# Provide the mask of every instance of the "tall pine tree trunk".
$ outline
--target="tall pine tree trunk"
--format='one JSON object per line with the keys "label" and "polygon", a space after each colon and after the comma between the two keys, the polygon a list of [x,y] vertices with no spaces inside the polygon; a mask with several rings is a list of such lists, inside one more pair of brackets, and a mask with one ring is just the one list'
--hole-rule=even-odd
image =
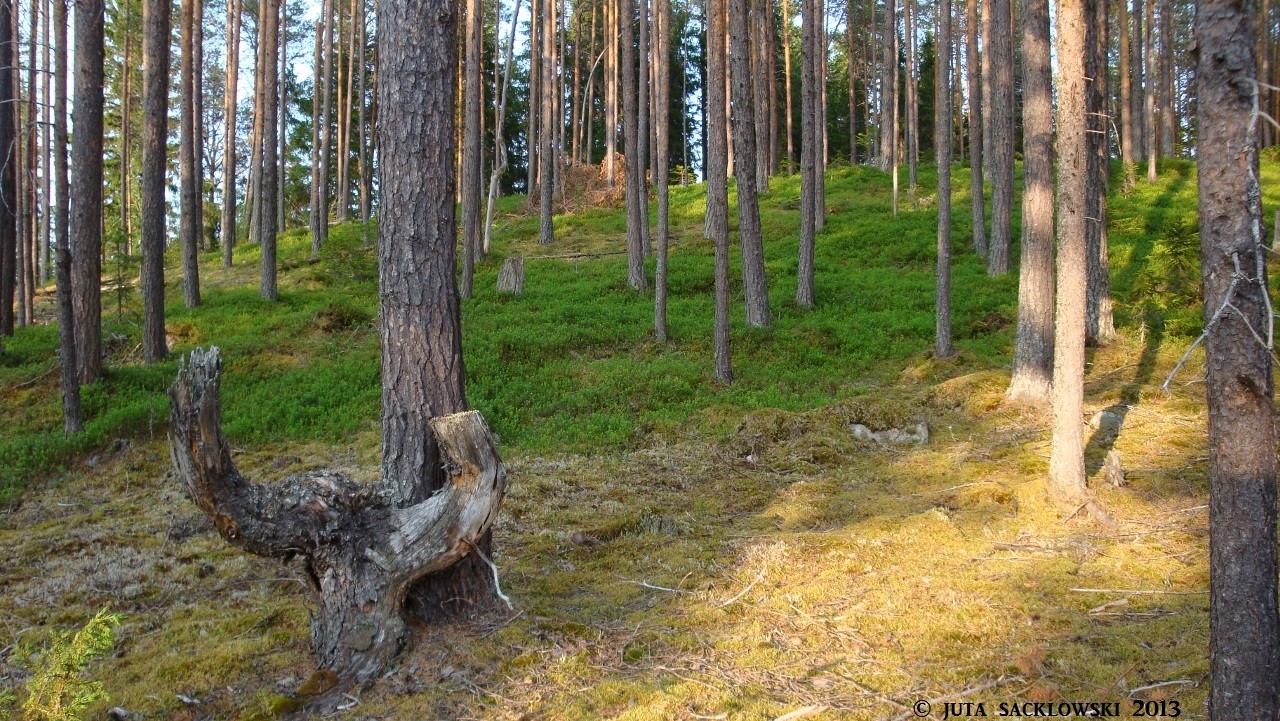
{"label": "tall pine tree trunk", "polygon": [[1054,337],[1054,236],[1053,119],[1049,0],[1023,0],[1021,22],[1023,57],[1022,70],[1023,103],[1024,179],[1021,256],[1018,301],[1018,316],[1012,378],[1005,397],[1012,401],[1049,402],[1053,375]]}
{"label": "tall pine tree trunk", "polygon": [[989,99],[992,110],[991,124],[992,134],[988,143],[991,149],[989,170],[992,182],[992,214],[988,261],[988,274],[994,276],[1001,275],[1009,271],[1012,245],[1012,216],[1014,173],[1014,129],[1013,116],[1015,100],[1013,79],[1014,57],[1012,42],[1011,13],[1011,0],[985,0],[991,9],[990,33],[987,44],[990,69]]}
{"label": "tall pine tree trunk", "polygon": [[1156,87],[1158,83],[1157,71],[1158,59],[1155,46],[1154,8],[1156,0],[1146,0],[1146,10],[1143,35],[1144,41],[1145,64],[1144,73],[1145,77],[1143,118],[1146,140],[1145,146],[1147,153],[1147,182],[1155,182],[1157,175],[1157,160],[1158,150],[1156,130]]}
{"label": "tall pine tree trunk", "polygon": [[[83,430],[80,402],[80,385],[75,328],[76,319],[73,304],[73,261],[68,224],[69,214],[69,185],[67,114],[67,5],[61,0],[52,0],[54,37],[57,52],[53,77],[54,89],[53,167],[56,199],[55,214],[57,304],[59,328],[59,344],[65,432],[71,434]],[[0,41],[8,22],[8,0],[0,0]],[[0,169],[0,197],[8,199],[8,174]],[[0,143],[4,142],[6,128],[4,119],[7,115],[0,112]],[[5,62],[10,44],[0,44],[0,66]],[[5,74],[0,74],[0,99],[6,98]],[[144,28],[146,24],[148,2],[144,3]],[[165,50],[167,55],[169,37],[165,34]],[[169,5],[166,1],[164,7],[167,15]],[[0,222],[6,222],[5,216],[0,216]],[[146,49],[144,36],[144,66]]]}
{"label": "tall pine tree trunk", "polygon": [[750,51],[750,24],[752,20],[749,0],[729,0],[730,70],[733,101],[731,119],[735,152],[741,160],[736,186],[737,190],[739,225],[739,238],[741,247],[746,317],[748,325],[755,327],[767,327],[770,323],[767,282],[765,272],[757,190],[753,177],[753,162],[756,157],[755,108],[751,74]]}
{"label": "tall pine tree trunk", "polygon": [[1088,287],[1086,309],[1086,344],[1102,346],[1110,343],[1115,337],[1107,244],[1108,192],[1109,176],[1108,133],[1110,125],[1106,112],[1107,82],[1107,5],[1105,0],[1088,0],[1088,8],[1094,15],[1089,24],[1086,70],[1089,74],[1086,89],[1089,158],[1086,203]]}
{"label": "tall pine tree trunk", "polygon": [[1086,497],[1083,427],[1083,384],[1085,355],[1086,245],[1086,200],[1089,158],[1086,88],[1087,25],[1093,21],[1089,5],[1094,0],[1057,0],[1058,124],[1057,147],[1058,169],[1057,290],[1055,322],[1052,447],[1049,472],[1049,487],[1053,497],[1065,505],[1078,506]]}
{"label": "tall pine tree trunk", "polygon": [[276,143],[279,113],[277,89],[278,66],[275,60],[278,52],[279,24],[279,0],[263,0],[261,8],[262,26],[261,40],[264,44],[266,62],[263,67],[264,80],[263,169],[261,176],[261,208],[260,212],[261,234],[259,240],[261,248],[260,293],[263,298],[273,301],[277,299],[277,269],[276,265],[277,219],[276,206],[278,177],[276,166],[278,160]]}
{"label": "tall pine tree trunk", "polygon": [[817,51],[819,24],[816,16],[817,0],[802,0],[801,83],[801,218],[799,242],[796,304],[804,308],[811,308],[814,302],[814,261],[816,226],[817,158],[817,110],[818,92],[814,58]]}
{"label": "tall pine tree trunk", "polygon": [[728,74],[726,45],[727,0],[706,0],[706,69],[708,82],[703,85],[706,89],[707,207],[706,229],[715,246],[714,275],[715,304],[714,317],[714,376],[720,383],[731,383],[733,378],[730,343],[729,291],[729,240],[727,210],[728,144],[728,118],[725,110],[727,106],[722,79]]}
{"label": "tall pine tree trunk", "polygon": [[934,128],[935,157],[938,170],[938,203],[935,314],[935,356],[947,358],[954,353],[951,319],[951,215],[952,107],[948,99],[950,95],[951,21],[951,0],[941,0],[938,13],[934,90],[935,105]]}
{"label": "tall pine tree trunk", "polygon": [[71,206],[70,227],[73,261],[72,285],[80,379],[83,384],[91,384],[102,375],[101,326],[102,199],[103,175],[104,33],[104,0],[75,0],[76,63],[71,162],[76,171],[72,177],[69,192],[77,201]]}
{"label": "tall pine tree trunk", "polygon": [[791,51],[792,19],[790,0],[782,0],[782,39],[784,72],[785,122],[787,162],[787,174],[794,172],[795,153],[794,148],[794,132],[793,127]]}
{"label": "tall pine tree trunk", "polygon": [[[553,217],[554,171],[554,151],[553,106],[554,66],[552,60],[555,42],[554,23],[554,0],[541,0],[542,24],[540,35],[542,52],[540,61],[541,87],[538,110],[540,114],[539,131],[538,175],[540,210],[540,243],[547,246],[554,241]],[[632,167],[634,157],[629,146],[627,161],[628,170]],[[632,111],[636,107],[632,96]]]}
{"label": "tall pine tree trunk", "polygon": [[333,46],[333,0],[323,0],[321,15],[324,37],[322,50],[323,60],[321,65],[322,77],[314,82],[321,82],[320,145],[317,172],[313,174],[311,197],[310,223],[312,240],[311,257],[318,260],[323,243],[327,242],[329,205],[329,178],[331,147],[331,134]]}
{"label": "tall pine tree trunk", "polygon": [[462,214],[462,240],[464,259],[461,289],[462,298],[471,298],[477,250],[481,242],[480,216],[482,155],[480,83],[481,77],[483,19],[480,0],[466,0],[465,29],[465,73],[463,123]]}
{"label": "tall pine tree trunk", "polygon": [[14,40],[15,8],[13,0],[0,0],[0,151],[4,152],[0,164],[0,335],[13,335],[16,321],[14,304],[17,299],[17,259],[18,247],[17,178],[18,123],[16,115],[17,95],[15,84],[17,52]]}
{"label": "tall pine tree trunk", "polygon": [[667,324],[666,320],[669,230],[669,104],[670,73],[668,67],[670,32],[669,28],[670,16],[669,0],[654,0],[654,31],[652,35],[657,81],[654,85],[655,126],[657,147],[654,158],[655,173],[654,178],[658,205],[657,216],[655,294],[655,336],[659,342],[667,342]]}
{"label": "tall pine tree trunk", "polygon": [[[166,232],[166,177],[168,128],[171,4],[168,0],[143,0],[143,128],[141,191],[141,247],[142,255],[140,284],[143,304],[144,325],[142,342],[144,359],[149,363],[159,361],[167,355],[164,300],[164,259]],[[59,204],[63,203],[62,181],[60,177],[58,194]],[[59,228],[63,227],[59,213]],[[60,4],[60,0],[54,0],[55,6]]]}
{"label": "tall pine tree trunk", "polygon": [[983,92],[978,40],[979,17],[977,0],[966,0],[966,64],[968,96],[969,154],[971,177],[972,246],[980,259],[987,259],[988,255],[985,227],[985,215],[983,158],[985,140],[983,130]]}
{"label": "tall pine tree trunk", "polygon": [[201,193],[196,184],[196,166],[199,162],[196,149],[197,124],[195,114],[195,78],[196,72],[194,44],[195,5],[202,0],[181,0],[180,61],[180,130],[179,153],[180,197],[180,244],[183,273],[184,300],[187,308],[200,306],[199,257],[200,228],[198,207],[201,200]]}
{"label": "tall pine tree trunk", "polygon": [[1253,105],[1255,3],[1221,0],[1203,0],[1196,5],[1195,38],[1198,59],[1196,77],[1198,199],[1207,359],[1206,393],[1208,404],[1210,590],[1210,686],[1208,713],[1213,719],[1273,719],[1280,715],[1276,683],[1280,672],[1280,625],[1277,608],[1275,407],[1271,357],[1253,332],[1271,324],[1263,243],[1258,166]]}
{"label": "tall pine tree trunk", "polygon": [[1120,90],[1119,106],[1121,143],[1121,157],[1123,168],[1123,180],[1125,193],[1130,191],[1136,183],[1133,122],[1133,96],[1131,25],[1129,21],[1128,0],[1118,0],[1117,5],[1119,36],[1119,65],[1118,70]]}
{"label": "tall pine tree trunk", "polygon": [[236,236],[236,201],[237,197],[236,178],[237,152],[236,145],[238,105],[239,55],[241,20],[241,0],[227,0],[227,12],[226,81],[224,85],[224,119],[222,200],[220,220],[220,241],[224,267],[231,267]]}
{"label": "tall pine tree trunk", "polygon": [[[1173,7],[1171,0],[1161,0],[1159,26],[1160,45],[1159,100],[1159,111],[1161,126],[1161,156],[1172,158],[1176,151],[1177,122],[1173,107],[1173,25],[1172,21]],[[1266,103],[1261,103],[1264,108]]]}

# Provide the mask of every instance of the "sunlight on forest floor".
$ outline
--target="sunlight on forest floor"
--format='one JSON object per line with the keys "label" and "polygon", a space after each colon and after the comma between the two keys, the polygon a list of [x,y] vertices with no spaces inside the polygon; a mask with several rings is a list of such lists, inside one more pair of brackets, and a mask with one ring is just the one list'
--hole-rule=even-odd
{"label": "sunlight on forest floor", "polygon": [[[917,350],[838,379],[826,402],[751,406],[739,398],[689,405],[620,435],[635,442],[560,452],[533,431],[504,446],[512,484],[494,535],[504,588],[516,606],[452,628],[420,628],[399,664],[339,717],[351,719],[769,719],[812,706],[811,719],[906,719],[916,699],[1116,701],[1133,698],[1178,700],[1184,718],[1203,718],[1208,665],[1206,464],[1202,353],[1197,352],[1166,394],[1158,388],[1190,340],[1182,333],[1148,330],[1147,313],[1175,319],[1184,308],[1138,308],[1136,286],[1175,282],[1143,270],[1162,222],[1133,220],[1153,207],[1191,211],[1186,166],[1163,177],[1160,193],[1114,201],[1112,257],[1121,332],[1114,345],[1090,353],[1085,418],[1107,408],[1124,419],[1118,433],[1090,427],[1086,460],[1092,484],[1114,524],[1053,508],[1045,496],[1050,417],[1044,409],[1002,406],[1008,358],[987,358],[978,344],[943,362]],[[270,718],[312,670],[307,594],[299,570],[230,549],[176,486],[159,423],[83,453],[62,473],[34,482],[0,516],[0,642],[40,643],[51,628],[79,624],[105,604],[126,615],[115,655],[94,668],[117,706],[155,718]],[[333,467],[366,481],[377,477],[377,417],[341,429],[343,440],[283,438],[245,444],[235,458],[247,477],[263,481],[314,468]],[[552,252],[584,252],[617,247],[621,213],[593,211],[556,221],[567,240]],[[931,430],[927,445],[886,446],[855,440],[850,423],[884,427],[924,420]],[[244,373],[306,371],[311,355],[265,345],[253,348]],[[256,250],[247,248],[229,272],[206,264],[205,287],[256,285]],[[691,192],[676,209],[682,241],[699,247],[700,197]],[[326,287],[328,267],[298,263],[284,273],[282,288]],[[536,253],[535,224],[513,213],[501,220],[513,246]],[[376,372],[375,341],[346,325],[344,306],[333,305],[338,328]],[[1127,484],[1115,489],[1103,481],[1102,461],[1112,447],[1121,454]],[[189,343],[219,343],[213,326],[192,322]],[[577,372],[588,384],[596,358],[588,348]],[[783,209],[793,184],[785,181],[773,199]],[[29,390],[4,391],[3,408]],[[855,211],[888,201],[882,192]],[[0,661],[0,678],[21,673]],[[842,200],[832,198],[835,234]],[[1007,315],[997,337],[1008,345]],[[51,393],[50,378],[30,392]]]}

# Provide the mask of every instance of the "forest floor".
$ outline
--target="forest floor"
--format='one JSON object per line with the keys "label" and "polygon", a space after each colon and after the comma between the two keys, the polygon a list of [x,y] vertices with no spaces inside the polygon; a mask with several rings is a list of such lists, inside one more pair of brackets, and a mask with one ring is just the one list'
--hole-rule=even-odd
{"label": "forest floor", "polygon": [[[993,716],[1000,701],[1119,701],[1129,717],[1134,699],[1175,702],[1182,718],[1203,718],[1208,663],[1206,465],[1202,354],[1196,352],[1166,394],[1159,386],[1199,329],[1194,165],[1170,162],[1156,183],[1111,200],[1110,248],[1119,338],[1089,355],[1086,418],[1108,408],[1124,420],[1118,431],[1090,427],[1086,465],[1110,524],[1050,506],[1045,491],[1050,415],[1043,409],[1003,405],[1016,307],[1016,274],[990,280],[968,245],[967,174],[957,173],[955,300],[958,357],[932,358],[934,209],[927,193],[892,217],[887,176],[868,168],[832,168],[827,228],[817,240],[817,307],[807,313],[793,306],[799,179],[777,177],[761,202],[775,326],[766,332],[742,327],[740,298],[734,303],[734,385],[711,381],[711,247],[701,236],[702,188],[674,189],[670,345],[652,341],[652,297],[626,290],[625,257],[529,260],[524,296],[500,297],[492,287],[503,256],[620,250],[623,212],[600,208],[556,219],[558,242],[549,250],[536,245],[536,222],[515,198],[503,201],[493,253],[478,270],[476,298],[463,303],[469,398],[499,433],[512,484],[495,532],[495,559],[514,607],[450,628],[419,628],[400,663],[339,715],[348,719],[909,719],[916,700],[981,702]],[[177,362],[141,365],[136,289],[127,281],[104,305],[111,342],[107,379],[86,390],[87,433],[71,440],[60,433],[55,327],[22,328],[0,357],[0,549],[0,688],[20,688],[25,672],[13,657],[16,646],[44,644],[54,629],[77,627],[104,606],[125,615],[115,653],[90,669],[112,697],[108,703],[149,719],[271,718],[311,672],[309,600],[298,569],[229,548],[176,485],[165,448],[166,396]],[[222,416],[242,472],[259,481],[326,466],[372,481],[378,469],[376,258],[349,223],[335,228],[321,263],[306,264],[307,240],[299,229],[282,236],[281,302],[273,306],[256,297],[256,247],[240,248],[230,271],[211,253],[202,259],[203,307],[182,309],[176,259],[170,259],[169,332],[176,356],[196,345],[219,345],[227,362]],[[932,430],[928,444],[891,446],[855,440],[849,424],[902,427],[923,419]],[[1120,451],[1128,484],[1116,489],[1102,482],[1102,460],[1112,447]],[[1266,164],[1266,207],[1276,207],[1280,165]]]}

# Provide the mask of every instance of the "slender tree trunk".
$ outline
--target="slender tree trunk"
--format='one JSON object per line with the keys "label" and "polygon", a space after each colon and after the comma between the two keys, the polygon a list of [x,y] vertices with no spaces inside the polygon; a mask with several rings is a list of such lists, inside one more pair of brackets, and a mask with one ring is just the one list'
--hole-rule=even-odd
{"label": "slender tree trunk", "polygon": [[790,0],[782,0],[782,32],[784,75],[786,146],[787,150],[787,173],[791,174],[794,170],[795,159],[792,100],[791,39],[792,32]]}
{"label": "slender tree trunk", "polygon": [[312,240],[311,257],[318,260],[322,245],[327,241],[329,206],[329,175],[331,148],[331,120],[333,87],[332,78],[333,56],[333,0],[324,0],[321,15],[324,33],[322,73],[322,106],[320,122],[321,133],[318,172],[313,182],[311,198],[311,217],[310,221]]}
{"label": "slender tree trunk", "polygon": [[609,187],[614,187],[616,173],[615,169],[618,120],[617,116],[619,76],[618,68],[619,60],[618,35],[619,31],[618,8],[620,0],[603,0],[605,8],[604,36],[606,43],[605,92],[604,107],[605,123],[604,131],[605,153],[604,161],[607,180]]}
{"label": "slender tree trunk", "polygon": [[[359,70],[357,95],[358,111],[357,125],[358,123],[360,208],[362,247],[370,246],[369,224],[371,213],[371,200],[372,192],[370,160],[366,112],[367,84],[367,13],[365,0],[358,0],[358,64]],[[495,145],[501,143],[500,136],[495,136]]]}
{"label": "slender tree trunk", "polygon": [[756,152],[754,180],[759,193],[767,192],[769,185],[769,129],[772,124],[771,119],[772,108],[769,103],[769,85],[772,77],[773,51],[768,42],[768,19],[771,15],[772,0],[748,0],[753,4],[750,28],[751,77],[755,104]]}
{"label": "slender tree trunk", "polygon": [[[547,246],[554,241],[553,215],[554,185],[554,164],[553,91],[555,79],[552,57],[555,49],[554,14],[554,0],[542,0],[542,26],[540,34],[542,56],[540,64],[541,76],[540,110],[541,116],[538,130],[540,135],[538,159],[539,163],[538,175],[540,210],[540,243]],[[635,156],[629,145],[627,156],[627,169],[632,167]],[[635,110],[633,97],[631,110]],[[634,118],[634,113],[627,117]],[[630,18],[626,24],[630,26]]]}
{"label": "slender tree trunk", "polygon": [[[124,60],[121,76],[121,121],[119,155],[120,167],[120,228],[122,235],[122,249],[125,255],[132,254],[132,235],[131,218],[132,212],[131,181],[132,174],[131,159],[134,145],[132,127],[132,92],[131,83],[133,72],[133,33],[131,9],[125,8],[125,22],[130,25],[125,29],[124,48]],[[30,67],[29,86],[32,90],[32,118],[36,118],[34,94],[36,65],[34,54],[35,43],[33,41]],[[32,37],[35,38],[35,30],[33,26]]]}
{"label": "slender tree trunk", "polygon": [[731,383],[733,378],[730,345],[729,284],[729,248],[727,188],[728,169],[727,148],[728,118],[725,110],[727,105],[722,78],[728,74],[726,46],[727,0],[706,0],[705,8],[706,28],[706,70],[709,82],[705,83],[706,124],[707,230],[715,245],[714,376],[720,383]]}
{"label": "slender tree trunk", "polygon": [[752,177],[752,161],[757,157],[753,93],[750,58],[750,0],[729,0],[730,54],[730,71],[733,98],[731,118],[735,151],[742,162],[736,185],[737,190],[739,225],[739,237],[743,258],[742,265],[747,324],[754,327],[766,327],[770,325],[767,281],[765,273],[757,189]]}
{"label": "slender tree trunk", "polygon": [[244,200],[248,206],[248,238],[252,242],[257,242],[262,236],[262,147],[262,110],[267,106],[262,94],[265,66],[271,60],[265,59],[262,41],[262,11],[259,5],[255,20],[253,48],[253,115],[253,125],[250,131],[250,161],[248,161],[248,191]]}
{"label": "slender tree trunk", "polygon": [[[54,84],[53,170],[56,195],[56,286],[64,418],[64,428],[67,435],[83,431],[75,326],[76,321],[73,303],[73,262],[68,224],[69,214],[69,182],[67,148],[67,6],[62,0],[52,0],[54,39],[57,50],[52,80]],[[10,43],[4,42],[4,28],[8,26],[9,0],[0,0],[0,65],[12,60]],[[9,176],[6,168],[0,170],[0,195],[6,201],[2,207],[9,208]],[[8,73],[0,73],[0,100],[8,97],[5,78]],[[7,113],[0,113],[0,144],[6,137],[5,118],[9,117]],[[148,5],[144,2],[144,25]],[[144,65],[146,49],[144,35]],[[0,226],[1,234],[7,226]]]}
{"label": "slender tree trunk", "polygon": [[1049,0],[1022,0],[1022,43],[1024,178],[1021,257],[1018,302],[1018,316],[1012,377],[1006,396],[1011,401],[1050,402],[1053,374],[1054,340],[1054,223],[1052,71],[1050,57],[1050,27]]}
{"label": "slender tree trunk", "polygon": [[1131,73],[1131,91],[1130,122],[1134,139],[1135,175],[1137,158],[1145,157],[1145,147],[1148,140],[1145,136],[1146,127],[1143,120],[1145,95],[1143,82],[1144,62],[1143,0],[1132,0],[1130,17],[1132,22],[1131,55],[1130,69]]}
{"label": "slender tree trunk", "polygon": [[890,84],[893,90],[891,106],[888,110],[889,116],[888,128],[889,132],[888,152],[887,156],[892,175],[892,207],[894,216],[897,217],[899,206],[899,193],[900,137],[901,119],[900,114],[901,104],[898,90],[900,85],[899,44],[898,13],[897,0],[890,0],[891,11],[888,17],[893,19],[889,25],[891,32],[887,47],[892,53],[889,69]]}
{"label": "slender tree trunk", "polygon": [[[164,324],[164,257],[166,233],[166,180],[169,90],[170,30],[171,3],[166,0],[144,0],[143,5],[143,129],[141,192],[141,240],[142,262],[140,282],[144,310],[143,355],[147,363],[157,362],[167,356],[167,344]],[[63,203],[62,183],[59,179],[59,204]],[[61,0],[53,0],[57,7]],[[234,174],[231,185],[234,189]]]}
{"label": "slender tree trunk", "polygon": [[966,65],[968,92],[968,114],[971,180],[972,244],[976,254],[982,259],[988,259],[988,249],[985,230],[985,213],[983,159],[984,152],[983,114],[983,91],[978,39],[979,16],[977,0],[966,0]]}
{"label": "slender tree trunk", "polygon": [[652,35],[657,81],[654,85],[655,125],[657,145],[654,161],[655,167],[654,181],[657,195],[657,217],[655,293],[655,336],[659,342],[667,342],[667,324],[666,320],[669,230],[669,86],[670,74],[667,67],[669,54],[670,18],[669,0],[654,0],[654,31]]}
{"label": "slender tree trunk", "polygon": [[264,75],[264,93],[263,164],[261,196],[262,202],[260,217],[262,228],[259,241],[261,248],[260,293],[267,300],[277,300],[277,269],[276,264],[277,222],[276,204],[278,176],[276,172],[277,154],[276,140],[279,109],[277,105],[277,76],[278,66],[275,60],[278,49],[279,27],[279,0],[263,0],[261,14],[263,18],[261,40],[264,45],[266,62],[263,67]]}
{"label": "slender tree trunk", "polygon": [[1057,0],[1058,121],[1057,126],[1058,189],[1057,208],[1058,221],[1056,315],[1054,346],[1053,425],[1049,488],[1056,499],[1065,504],[1079,505],[1086,496],[1083,429],[1083,386],[1085,351],[1085,309],[1087,278],[1086,245],[1086,202],[1089,148],[1086,117],[1086,83],[1087,27],[1093,20],[1089,7],[1091,0]]}
{"label": "slender tree trunk", "polygon": [[[638,138],[636,147],[638,170],[637,179],[641,202],[641,210],[639,218],[642,248],[646,257],[652,254],[652,242],[649,224],[649,190],[648,171],[650,159],[649,144],[650,133],[649,114],[650,109],[648,44],[649,39],[648,0],[632,0],[637,10],[638,44],[636,57],[637,65],[636,69],[638,108],[635,116],[638,129]],[[627,157],[628,165],[632,160],[631,156]]]}
{"label": "slender tree trunk", "polygon": [[289,53],[288,46],[288,9],[286,0],[279,0],[279,58],[277,71],[277,94],[278,140],[276,176],[276,191],[274,203],[276,210],[276,230],[282,233],[286,230],[287,220],[285,193],[288,176],[288,145],[289,131],[288,84]]}
{"label": "slender tree trunk", "polygon": [[897,0],[887,0],[885,4],[883,58],[881,67],[880,96],[880,119],[881,135],[880,154],[881,168],[886,171],[892,170],[894,157],[893,150],[897,141],[893,128],[895,111],[898,102],[896,81],[897,55]]}
{"label": "slender tree trunk", "polygon": [[628,260],[628,285],[636,291],[648,288],[644,264],[644,227],[641,217],[646,211],[647,202],[644,197],[644,167],[641,160],[639,114],[637,103],[638,90],[634,27],[636,14],[634,0],[619,0],[619,40],[621,44],[621,87],[623,106],[623,125],[626,183],[627,240]]}
{"label": "slender tree trunk", "polygon": [[856,47],[855,5],[853,0],[849,0],[846,6],[846,56],[848,95],[848,114],[849,160],[851,165],[856,165],[858,161],[857,102],[858,90],[857,86],[858,74],[858,63],[854,62],[857,55],[855,51]]}
{"label": "slender tree trunk", "polygon": [[101,301],[103,146],[104,30],[104,0],[75,0],[76,67],[71,162],[76,171],[71,180],[69,194],[77,200],[71,208],[70,234],[73,257],[72,287],[80,378],[82,384],[91,384],[102,375],[101,341]]}
{"label": "slender tree trunk", "polygon": [[0,0],[0,151],[4,151],[0,164],[0,335],[13,335],[16,321],[14,306],[17,295],[18,255],[17,176],[18,124],[16,118],[16,92],[15,83],[17,52],[14,37],[15,8],[13,0]]}
{"label": "slender tree trunk", "polygon": [[224,118],[222,200],[220,223],[220,241],[224,267],[231,268],[236,237],[236,202],[237,198],[236,175],[237,156],[236,141],[237,129],[240,37],[242,8],[240,0],[227,0],[227,20],[226,79],[224,90]]}
{"label": "slender tree trunk", "polygon": [[194,225],[196,229],[197,247],[202,250],[210,250],[210,237],[205,233],[204,208],[205,170],[204,165],[205,154],[204,97],[204,3],[197,0],[193,4],[192,38],[193,65],[192,78],[194,177],[194,189],[195,199],[192,207],[195,215]]}
{"label": "slender tree trunk", "polygon": [[915,204],[917,183],[917,167],[919,156],[919,95],[917,75],[918,69],[917,46],[916,36],[918,19],[918,8],[916,0],[905,0],[906,70],[906,147],[908,170],[908,183],[913,205]]}
{"label": "slender tree trunk", "polygon": [[43,220],[41,230],[41,281],[47,283],[53,276],[53,266],[57,263],[56,258],[51,258],[52,198],[54,192],[53,181],[52,155],[53,151],[52,106],[53,102],[51,85],[52,59],[50,48],[51,33],[50,28],[54,20],[51,2],[40,1],[46,19],[42,26],[42,71],[45,73],[41,91],[43,108],[41,113],[42,119],[42,183],[41,216]]}
{"label": "slender tree trunk", "polygon": [[1198,59],[1196,76],[1198,145],[1197,149],[1201,256],[1207,341],[1207,395],[1209,410],[1210,556],[1210,717],[1217,719],[1274,719],[1279,715],[1277,678],[1280,673],[1280,625],[1277,614],[1276,496],[1276,446],[1271,358],[1252,330],[1270,327],[1271,309],[1267,286],[1253,103],[1255,4],[1244,2],[1209,0],[1196,5],[1195,34]]}
{"label": "slender tree trunk", "polygon": [[504,123],[511,76],[514,45],[522,0],[516,0],[512,15],[510,35],[507,46],[501,82],[501,88],[496,112],[494,136],[495,140],[495,157],[491,173],[484,229],[483,249],[485,253],[489,253],[493,217],[496,198],[498,194],[500,180],[507,168],[507,152],[504,137]]}
{"label": "slender tree trunk", "polygon": [[814,255],[816,230],[818,145],[817,111],[818,95],[815,57],[819,38],[819,21],[817,17],[817,0],[802,0],[801,81],[801,218],[799,242],[796,304],[804,308],[812,308],[814,301]]}
{"label": "slender tree trunk", "polygon": [[815,84],[818,90],[817,101],[817,135],[816,146],[820,149],[815,158],[815,183],[816,191],[813,197],[815,226],[816,232],[821,232],[825,226],[825,172],[829,156],[828,150],[827,113],[827,65],[828,43],[825,0],[815,0],[818,36],[817,53],[814,59]]}
{"label": "slender tree trunk", "polygon": [[1143,34],[1145,47],[1145,100],[1143,114],[1143,121],[1145,129],[1147,158],[1147,182],[1155,182],[1157,175],[1157,156],[1158,152],[1155,115],[1156,108],[1157,64],[1158,58],[1155,47],[1154,6],[1155,0],[1146,0],[1146,11]]}
{"label": "slender tree trunk", "polygon": [[[1175,154],[1177,127],[1176,117],[1173,109],[1173,29],[1172,21],[1173,5],[1170,0],[1161,0],[1160,9],[1159,32],[1160,37],[1159,110],[1161,125],[1161,155],[1172,158]],[[1261,103],[1264,108],[1266,103]]]}
{"label": "slender tree trunk", "polygon": [[1118,26],[1120,32],[1119,43],[1119,65],[1118,70],[1120,90],[1119,112],[1120,116],[1121,154],[1125,193],[1130,192],[1136,183],[1136,175],[1134,169],[1134,140],[1132,111],[1133,103],[1133,82],[1131,68],[1131,31],[1127,8],[1128,0],[1119,0],[1117,4]]}
{"label": "slender tree trunk", "polygon": [[[952,158],[951,129],[952,123],[950,102],[941,99],[949,99],[951,76],[950,62],[951,54],[951,0],[941,0],[938,13],[934,91],[935,104],[934,141],[936,162],[938,170],[938,197],[935,340],[935,356],[946,358],[954,354],[951,319],[951,165]],[[1023,0],[1031,3],[1037,0]]]}
{"label": "slender tree trunk", "polygon": [[199,280],[198,247],[200,237],[199,216],[200,192],[196,185],[196,166],[199,162],[195,147],[198,130],[195,115],[195,77],[196,73],[193,38],[195,5],[202,0],[181,0],[180,39],[181,56],[180,65],[180,139],[179,143],[180,195],[180,244],[182,260],[184,300],[187,308],[195,308],[201,304]]}
{"label": "slender tree trunk", "polygon": [[991,127],[994,134],[989,141],[991,152],[989,173],[992,181],[992,215],[988,262],[988,274],[994,277],[1009,272],[1012,243],[1012,216],[1014,173],[1014,131],[1013,114],[1015,101],[1013,80],[1014,56],[1012,44],[1011,11],[1011,0],[986,0],[992,11],[987,55],[991,71],[988,97],[992,108]]}
{"label": "slender tree trunk", "polygon": [[471,297],[476,253],[481,243],[480,217],[482,154],[480,87],[481,77],[483,19],[480,0],[466,0],[465,26],[466,30],[463,137],[462,200],[462,240],[464,259],[461,289],[461,297],[466,299]]}
{"label": "slender tree trunk", "polygon": [[1086,89],[1089,160],[1086,193],[1086,210],[1088,285],[1085,328],[1087,345],[1105,346],[1115,338],[1107,245],[1108,191],[1110,165],[1108,152],[1109,118],[1106,114],[1108,37],[1107,30],[1107,4],[1105,0],[1089,0],[1088,9],[1095,14],[1088,28],[1086,70],[1089,74]]}

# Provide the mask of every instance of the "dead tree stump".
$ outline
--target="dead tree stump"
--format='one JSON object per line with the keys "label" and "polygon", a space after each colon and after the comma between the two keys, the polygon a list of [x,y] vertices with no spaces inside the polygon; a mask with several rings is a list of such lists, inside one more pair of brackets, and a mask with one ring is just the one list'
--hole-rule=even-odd
{"label": "dead tree stump", "polygon": [[474,550],[495,519],[505,494],[507,476],[491,433],[479,411],[469,411],[430,419],[449,481],[440,491],[413,505],[396,508],[387,478],[378,484],[360,484],[333,471],[315,471],[291,476],[276,485],[259,485],[246,480],[233,465],[229,445],[221,435],[219,389],[221,362],[217,347],[193,351],[170,389],[171,411],[170,451],[177,477],[223,538],[245,551],[287,561],[300,555],[318,605],[312,628],[318,668],[338,679],[340,689],[374,677],[404,648],[410,634],[403,613],[404,598],[415,581],[447,568]]}
{"label": "dead tree stump", "polygon": [[522,295],[524,284],[524,264],[522,256],[514,256],[506,259],[497,279],[497,290],[501,293],[516,295]]}

